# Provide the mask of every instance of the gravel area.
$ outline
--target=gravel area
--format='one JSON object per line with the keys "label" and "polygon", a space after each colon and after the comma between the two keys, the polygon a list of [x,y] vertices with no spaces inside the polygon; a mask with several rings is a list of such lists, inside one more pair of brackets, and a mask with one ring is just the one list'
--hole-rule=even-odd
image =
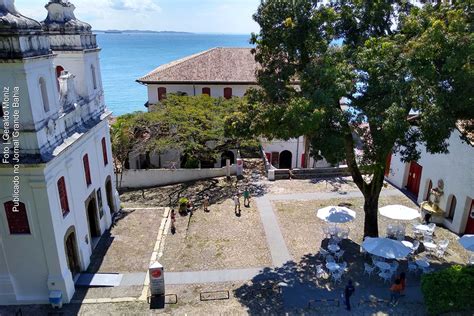
{"label": "gravel area", "polygon": [[89,273],[94,273],[98,272],[105,273],[138,272],[143,272],[147,271],[152,251],[155,244],[164,209],[160,208],[155,209],[141,210],[127,210],[123,211],[123,217],[119,219],[107,234],[102,237],[92,256],[90,265],[87,271]]}
{"label": "gravel area", "polygon": [[234,213],[234,205],[232,200],[228,199],[220,203],[210,205],[210,212],[204,212],[200,207],[192,217],[177,215],[176,228],[176,234],[170,234],[166,237],[164,253],[160,260],[168,271],[190,271],[258,267],[271,265],[271,260],[259,214],[254,201],[250,202],[250,207],[243,207],[243,198],[241,198],[241,216],[237,217]]}

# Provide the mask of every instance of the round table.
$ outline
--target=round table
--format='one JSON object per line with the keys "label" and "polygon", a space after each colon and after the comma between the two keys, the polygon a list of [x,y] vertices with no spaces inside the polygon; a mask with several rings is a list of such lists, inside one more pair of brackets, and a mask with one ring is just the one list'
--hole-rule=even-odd
{"label": "round table", "polygon": [[437,245],[435,243],[431,242],[424,242],[423,244],[425,248],[426,248],[431,251],[436,249],[437,247]]}
{"label": "round table", "polygon": [[337,245],[335,244],[332,244],[328,245],[328,250],[329,250],[334,253],[339,251],[340,249],[341,248]]}
{"label": "round table", "polygon": [[422,224],[420,224],[414,227],[417,230],[424,232],[426,232],[430,230],[430,227],[426,225]]}
{"label": "round table", "polygon": [[380,270],[385,271],[390,270],[391,267],[389,263],[381,261],[380,262],[376,262],[375,264]]}
{"label": "round table", "polygon": [[412,243],[408,241],[404,240],[400,242],[402,242],[402,244],[411,249],[413,248],[413,243]]}
{"label": "round table", "polygon": [[426,268],[430,266],[430,263],[428,261],[419,259],[420,260],[416,260],[415,262],[418,266],[422,268]]}
{"label": "round table", "polygon": [[340,269],[340,265],[334,262],[329,262],[327,263],[326,264],[326,268],[332,272],[333,271],[339,270]]}

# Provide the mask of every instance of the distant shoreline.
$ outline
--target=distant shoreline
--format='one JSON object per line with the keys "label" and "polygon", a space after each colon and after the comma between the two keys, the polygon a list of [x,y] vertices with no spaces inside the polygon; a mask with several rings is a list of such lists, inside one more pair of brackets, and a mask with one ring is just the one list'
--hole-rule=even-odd
{"label": "distant shoreline", "polygon": [[112,34],[117,33],[115,34],[126,33],[144,33],[148,34],[150,33],[169,34],[194,34],[190,32],[169,31],[162,31],[142,30],[93,30],[93,32],[98,33],[108,33]]}

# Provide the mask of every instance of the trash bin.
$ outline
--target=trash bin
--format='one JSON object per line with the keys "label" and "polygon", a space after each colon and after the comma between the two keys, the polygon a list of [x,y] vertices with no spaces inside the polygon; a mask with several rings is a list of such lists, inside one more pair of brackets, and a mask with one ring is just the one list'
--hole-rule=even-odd
{"label": "trash bin", "polygon": [[62,292],[58,290],[52,290],[54,291],[50,291],[49,297],[49,301],[52,307],[54,308],[58,308],[58,309],[62,308]]}
{"label": "trash bin", "polygon": [[152,263],[149,268],[150,284],[150,292],[152,296],[160,295],[164,295],[165,293],[164,271],[164,270],[163,266],[159,263],[157,262]]}

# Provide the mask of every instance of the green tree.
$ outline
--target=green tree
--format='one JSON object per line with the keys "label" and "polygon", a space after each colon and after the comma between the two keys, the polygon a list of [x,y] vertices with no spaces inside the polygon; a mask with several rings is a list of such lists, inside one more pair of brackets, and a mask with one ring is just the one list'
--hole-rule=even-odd
{"label": "green tree", "polygon": [[[472,68],[473,53],[472,6],[470,1],[456,1],[454,5],[441,4],[419,8],[411,5],[406,1],[377,1],[343,0],[330,2],[310,0],[283,1],[279,0],[263,0],[253,18],[261,27],[259,34],[252,34],[252,41],[256,44],[255,57],[262,67],[257,74],[259,85],[264,89],[251,91],[247,103],[229,119],[228,134],[262,135],[269,138],[290,138],[305,134],[312,144],[313,152],[320,152],[330,162],[337,162],[345,158],[354,181],[364,196],[365,236],[378,236],[377,214],[379,197],[383,184],[386,158],[393,151],[399,151],[407,162],[420,156],[416,144],[424,144],[431,153],[447,152],[446,139],[454,128],[457,120],[473,118],[473,91],[474,76]],[[418,128],[413,128],[407,119],[411,111],[418,114]]]}

